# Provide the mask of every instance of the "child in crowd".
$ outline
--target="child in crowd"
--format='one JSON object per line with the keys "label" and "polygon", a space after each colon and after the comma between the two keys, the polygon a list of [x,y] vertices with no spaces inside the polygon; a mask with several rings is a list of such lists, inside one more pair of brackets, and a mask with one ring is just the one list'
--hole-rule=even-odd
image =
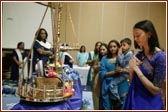
{"label": "child in crowd", "polygon": [[110,97],[112,100],[116,100],[119,101],[120,104],[122,104],[120,97],[118,93],[118,84],[119,84],[124,81],[127,80],[128,80],[129,68],[129,62],[131,59],[133,55],[133,52],[131,50],[131,40],[128,38],[124,38],[124,39],[120,41],[121,46],[118,53],[116,65],[116,75],[112,77],[116,78],[115,79],[111,81],[111,83],[109,87],[110,91]]}

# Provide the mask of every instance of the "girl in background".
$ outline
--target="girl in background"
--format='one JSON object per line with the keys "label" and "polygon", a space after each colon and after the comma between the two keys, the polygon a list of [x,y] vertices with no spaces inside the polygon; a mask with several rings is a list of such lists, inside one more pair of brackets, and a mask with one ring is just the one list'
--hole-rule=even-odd
{"label": "girl in background", "polygon": [[[109,86],[111,82],[112,81],[116,79],[112,77],[118,74],[117,73],[115,69],[116,69],[116,62],[118,51],[120,47],[120,46],[119,42],[115,40],[111,40],[108,45],[108,52],[107,56],[104,56],[101,61],[100,64],[100,72],[99,76],[100,74],[101,86],[101,98],[100,109],[104,110],[121,109],[122,109],[120,105],[118,105],[115,101],[110,99],[110,95]],[[128,91],[129,85],[129,84],[127,80],[124,81],[118,85],[118,92],[120,96],[121,97],[123,96],[121,95],[126,95],[124,94]],[[123,100],[124,103],[124,99],[121,98],[121,100]]]}
{"label": "girl in background", "polygon": [[24,42],[19,42],[17,45],[17,49],[14,50],[12,54],[13,62],[11,72],[11,78],[9,79],[13,80],[17,80],[17,82],[19,78],[19,74],[20,74],[23,67],[24,61],[27,56],[27,53],[24,49]]}
{"label": "girl in background", "polygon": [[86,48],[83,44],[80,48],[79,52],[77,52],[77,57],[76,55],[77,61],[77,65],[81,67],[86,66],[86,62],[87,62],[89,56],[87,52],[86,53]]}
{"label": "girl in background", "polygon": [[49,57],[52,56],[53,56],[53,50],[51,44],[48,42],[47,41],[48,34],[46,30],[44,28],[40,28],[36,33],[36,40],[33,47],[33,70],[34,72],[37,67],[37,65],[38,61],[41,66],[40,68],[41,74],[42,75],[44,75],[43,71],[43,67],[44,67],[48,64],[49,60]]}
{"label": "girl in background", "polygon": [[97,60],[96,60],[94,65],[92,66],[93,72],[92,76],[93,74],[93,81],[92,79],[93,84],[93,88],[92,92],[93,100],[94,108],[95,110],[99,110],[100,108],[99,106],[101,101],[100,100],[100,96],[101,92],[100,94],[101,90],[101,86],[99,74],[100,68],[100,62],[103,56],[107,55],[108,53],[108,45],[106,43],[102,43],[102,44],[99,49],[99,56]]}
{"label": "girl in background", "polygon": [[95,61],[98,57],[99,52],[99,48],[102,43],[103,42],[97,41],[99,42],[96,42],[95,46],[94,51],[90,51],[89,53],[89,57],[87,62],[85,63],[88,64],[90,67],[88,74],[87,81],[87,86],[91,86],[92,84],[92,66],[94,65]]}

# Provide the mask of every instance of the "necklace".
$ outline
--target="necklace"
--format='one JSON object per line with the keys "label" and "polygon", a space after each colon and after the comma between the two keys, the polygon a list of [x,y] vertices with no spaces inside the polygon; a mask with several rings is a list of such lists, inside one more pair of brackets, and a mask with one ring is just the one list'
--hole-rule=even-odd
{"label": "necklace", "polygon": [[116,57],[112,58],[111,59],[110,57],[109,62],[115,63],[116,61]]}

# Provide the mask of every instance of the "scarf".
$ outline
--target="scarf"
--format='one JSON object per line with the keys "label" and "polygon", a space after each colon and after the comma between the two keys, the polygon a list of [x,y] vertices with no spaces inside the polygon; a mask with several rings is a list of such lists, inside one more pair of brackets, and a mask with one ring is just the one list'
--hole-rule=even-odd
{"label": "scarf", "polygon": [[[21,67],[19,67],[19,78],[21,76],[21,78],[24,78],[25,79],[27,78],[28,75],[28,67],[27,67],[27,63],[26,63],[27,58],[25,58],[23,59],[21,52],[19,49],[15,49],[17,55],[19,60],[19,62],[23,62],[23,64],[20,65]],[[23,66],[24,65],[24,66]],[[24,68],[23,67],[24,67]],[[23,71],[22,71],[23,70]]]}

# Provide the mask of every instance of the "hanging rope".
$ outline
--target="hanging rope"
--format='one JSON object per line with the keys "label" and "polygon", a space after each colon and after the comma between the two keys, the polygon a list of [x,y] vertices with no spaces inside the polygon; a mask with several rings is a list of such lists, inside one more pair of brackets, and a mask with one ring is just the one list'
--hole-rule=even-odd
{"label": "hanging rope", "polygon": [[[30,68],[29,75],[28,77],[31,78],[29,77],[31,73],[32,75],[32,65],[33,53],[32,53],[34,44],[36,40],[36,34],[33,41],[33,42],[31,46],[30,52],[28,54],[27,59],[23,65],[22,71],[19,73],[19,77],[20,79],[23,72],[25,66],[28,61],[31,54],[32,54],[31,58]],[[44,14],[41,21],[37,31],[38,31],[37,34],[39,33],[39,30],[41,27],[45,17],[48,9],[48,6],[47,6]]]}
{"label": "hanging rope", "polygon": [[76,41],[78,41],[77,33],[76,32],[74,24],[72,18],[69,7],[68,3],[67,6],[68,15],[71,25],[74,36]]}

